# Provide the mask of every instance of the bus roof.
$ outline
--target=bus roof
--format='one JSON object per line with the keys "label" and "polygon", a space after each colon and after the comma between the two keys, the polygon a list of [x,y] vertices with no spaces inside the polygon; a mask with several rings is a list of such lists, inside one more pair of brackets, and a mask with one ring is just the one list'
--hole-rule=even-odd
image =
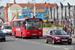
{"label": "bus roof", "polygon": [[15,21],[25,21],[27,19],[42,19],[40,18],[23,18],[25,19],[20,19],[12,20],[12,22]]}

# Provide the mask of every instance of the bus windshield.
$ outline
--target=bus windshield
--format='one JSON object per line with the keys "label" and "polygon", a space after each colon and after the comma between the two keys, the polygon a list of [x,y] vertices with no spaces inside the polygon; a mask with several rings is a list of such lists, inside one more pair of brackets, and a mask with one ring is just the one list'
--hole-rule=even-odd
{"label": "bus windshield", "polygon": [[33,20],[31,21],[26,21],[25,28],[27,30],[38,30],[42,29],[42,21],[36,20],[38,21],[34,20],[36,21]]}

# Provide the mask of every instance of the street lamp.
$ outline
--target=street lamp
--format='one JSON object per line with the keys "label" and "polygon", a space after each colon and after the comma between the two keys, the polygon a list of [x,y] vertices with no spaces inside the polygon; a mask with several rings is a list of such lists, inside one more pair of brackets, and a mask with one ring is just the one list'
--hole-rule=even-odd
{"label": "street lamp", "polygon": [[35,12],[36,14],[35,9],[35,0],[31,0],[34,1],[34,15],[35,17]]}

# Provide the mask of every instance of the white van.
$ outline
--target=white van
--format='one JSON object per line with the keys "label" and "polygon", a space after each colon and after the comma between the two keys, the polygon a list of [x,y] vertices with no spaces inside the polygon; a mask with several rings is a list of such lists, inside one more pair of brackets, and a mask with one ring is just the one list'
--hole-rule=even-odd
{"label": "white van", "polygon": [[1,29],[3,32],[3,33],[11,35],[12,31],[12,26],[4,25],[6,26],[2,26]]}

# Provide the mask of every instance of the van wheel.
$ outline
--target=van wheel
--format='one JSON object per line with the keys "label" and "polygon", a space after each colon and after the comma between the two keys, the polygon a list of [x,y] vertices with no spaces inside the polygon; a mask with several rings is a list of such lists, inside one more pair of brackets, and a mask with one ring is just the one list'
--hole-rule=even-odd
{"label": "van wheel", "polygon": [[21,34],[21,38],[24,39],[23,34],[22,32]]}

